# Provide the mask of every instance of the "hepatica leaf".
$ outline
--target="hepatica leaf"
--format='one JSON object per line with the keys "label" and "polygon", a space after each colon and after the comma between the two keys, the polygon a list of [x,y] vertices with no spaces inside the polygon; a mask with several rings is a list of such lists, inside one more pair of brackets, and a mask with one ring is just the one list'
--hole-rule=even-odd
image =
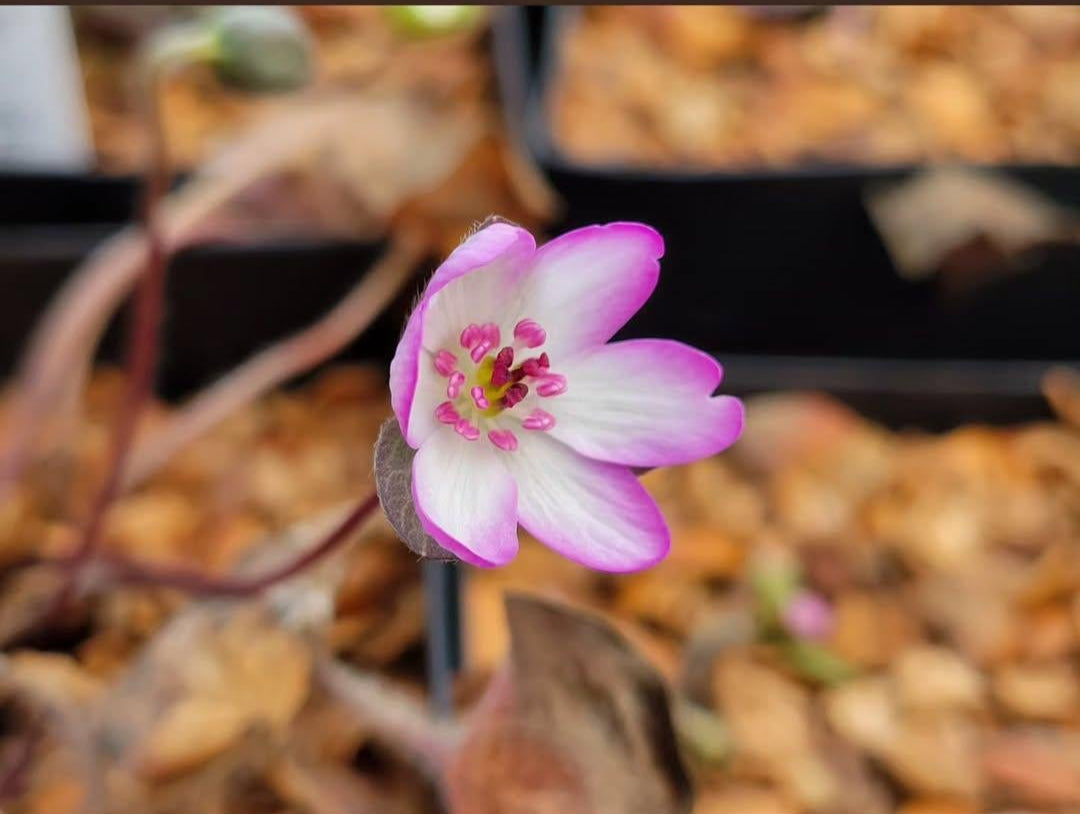
{"label": "hepatica leaf", "polygon": [[386,517],[402,541],[409,549],[422,558],[438,560],[453,560],[457,558],[441,547],[423,529],[413,504],[412,493],[412,464],[415,451],[405,442],[396,419],[390,418],[382,424],[376,443],[374,461],[377,491]]}
{"label": "hepatica leaf", "polygon": [[522,594],[508,596],[505,607],[512,640],[511,658],[518,715],[539,731],[548,732],[582,770],[591,814],[621,812],[637,814],[685,814],[692,808],[693,791],[678,749],[667,689],[656,670],[603,619],[562,605]]}
{"label": "hepatica leaf", "polygon": [[678,749],[668,693],[658,672],[605,619],[583,610],[536,596],[515,593],[505,597],[506,617],[512,642],[508,662],[495,674],[483,698],[473,710],[456,754],[449,761],[444,779],[448,811],[457,814],[688,814],[693,809],[693,790]]}

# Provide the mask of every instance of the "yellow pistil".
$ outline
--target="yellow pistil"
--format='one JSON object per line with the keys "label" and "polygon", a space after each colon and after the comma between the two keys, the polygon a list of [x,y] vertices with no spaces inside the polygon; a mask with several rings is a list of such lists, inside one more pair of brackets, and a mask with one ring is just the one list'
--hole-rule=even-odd
{"label": "yellow pistil", "polygon": [[494,356],[489,355],[483,359],[476,372],[477,384],[484,388],[484,394],[490,406],[480,414],[489,418],[497,415],[504,409],[501,404],[502,398],[513,382],[509,382],[497,388],[491,384],[495,360]]}

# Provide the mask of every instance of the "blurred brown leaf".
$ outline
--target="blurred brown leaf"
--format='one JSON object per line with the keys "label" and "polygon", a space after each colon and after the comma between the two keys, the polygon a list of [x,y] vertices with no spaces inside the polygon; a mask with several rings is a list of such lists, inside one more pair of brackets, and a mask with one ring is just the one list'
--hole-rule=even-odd
{"label": "blurred brown leaf", "polygon": [[895,738],[884,750],[882,758],[892,775],[911,791],[919,794],[952,796],[964,800],[975,800],[984,782],[979,768],[979,733],[974,724],[965,716],[955,713],[938,713],[931,715],[906,715],[902,718]]}
{"label": "blurred brown leaf", "polygon": [[584,814],[655,814],[690,811],[692,796],[689,781],[680,760],[666,690],[654,669],[631,649],[613,629],[598,618],[561,604],[515,594],[507,599],[507,611],[512,640],[510,667],[489,692],[467,739],[447,775],[452,810],[465,814],[555,814],[572,811]]}
{"label": "blurred brown leaf", "polygon": [[995,699],[1014,715],[1027,719],[1067,721],[1080,719],[1080,676],[1068,660],[1041,664],[1011,664],[1001,667],[994,675],[993,688]]}
{"label": "blurred brown leaf", "polygon": [[899,703],[906,709],[932,711],[959,710],[978,710],[985,703],[985,684],[981,675],[974,667],[953,651],[944,647],[923,646],[907,648],[892,665]]}
{"label": "blurred brown leaf", "polygon": [[[875,191],[868,199],[868,208],[897,268],[909,279],[920,279],[937,271],[948,254],[976,239],[985,238],[1004,254],[1011,254],[1038,243],[1062,237],[1076,216],[1040,193],[999,173],[955,168],[934,168],[882,191]],[[997,269],[988,267],[977,270],[982,276]]]}
{"label": "blurred brown leaf", "polygon": [[1068,809],[1080,806],[1080,738],[1074,733],[1029,732],[1018,730],[1000,733],[987,744],[982,755],[982,763],[993,784],[1020,803],[1040,807],[1047,806]]}
{"label": "blurred brown leaf", "polygon": [[848,741],[871,754],[880,754],[889,747],[896,737],[899,723],[899,713],[892,684],[887,677],[874,676],[855,680],[830,690],[824,696],[824,708],[827,719],[832,728]]}
{"label": "blurred brown leaf", "polygon": [[148,645],[145,652],[111,690],[104,712],[105,737],[122,761],[129,764],[138,777],[154,782],[188,772],[227,750],[254,728],[272,741],[279,740],[307,697],[312,659],[307,645],[274,623],[266,610],[256,606],[224,606],[189,609],[170,622]]}
{"label": "blurred brown leaf", "polygon": [[1071,368],[1060,367],[1053,369],[1046,374],[1043,381],[1043,391],[1052,408],[1061,419],[1075,428],[1080,428],[1080,372]]}

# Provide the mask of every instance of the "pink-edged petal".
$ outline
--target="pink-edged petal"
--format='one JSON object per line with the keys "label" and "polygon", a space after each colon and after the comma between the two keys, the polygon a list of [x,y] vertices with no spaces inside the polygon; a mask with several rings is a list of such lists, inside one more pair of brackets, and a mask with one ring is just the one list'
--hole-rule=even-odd
{"label": "pink-edged petal", "polygon": [[614,223],[581,228],[558,237],[538,249],[525,282],[521,301],[522,317],[536,321],[547,333],[545,348],[555,361],[580,350],[606,342],[638,311],[655,289],[659,273],[659,259],[664,253],[663,239],[653,228],[638,223]]}
{"label": "pink-edged petal", "polygon": [[519,449],[503,458],[516,480],[518,488],[518,519],[521,525],[547,546],[570,559],[594,569],[612,572],[630,572],[650,567],[664,558],[670,549],[670,531],[657,505],[628,468],[586,458],[545,433],[518,433]]}
{"label": "pink-edged petal", "polygon": [[498,458],[499,454],[491,444],[465,440],[448,427],[429,435],[414,457],[412,490],[415,508],[424,530],[441,546],[465,561],[481,567],[503,566],[513,559],[518,549],[516,514],[517,490],[514,480]]}
{"label": "pink-edged petal", "polygon": [[527,230],[509,223],[497,222],[485,227],[468,236],[444,261],[433,274],[424,293],[425,298],[429,297],[457,278],[483,267],[507,253],[526,248],[530,254],[535,247],[534,237]]}
{"label": "pink-edged petal", "polygon": [[423,385],[421,389],[421,362],[428,357],[421,344],[421,327],[426,303],[421,302],[410,316],[389,367],[389,384],[392,408],[403,435],[414,449],[434,430],[436,423],[433,418],[427,421],[420,419],[421,426],[417,427],[413,417],[414,405],[418,402],[426,405],[438,392],[436,379],[428,371],[423,377]]}
{"label": "pink-edged petal", "polygon": [[569,382],[567,392],[543,404],[556,420],[551,434],[587,457],[638,467],[653,467],[685,463],[715,454],[731,445],[740,436],[744,421],[743,405],[736,397],[712,395],[722,379],[722,368],[711,356],[677,341],[644,339],[613,343],[584,351],[559,366]]}
{"label": "pink-edged petal", "polygon": [[521,280],[529,271],[536,247],[533,236],[522,228],[503,223],[496,223],[476,233],[451,254],[436,272],[424,295],[427,305],[423,328],[423,346],[434,353],[441,348],[458,348],[461,331],[471,324],[495,323],[509,336],[509,327],[502,324],[517,304]]}
{"label": "pink-edged petal", "polygon": [[453,326],[454,319],[472,321],[482,313],[464,314],[470,297],[490,310],[499,310],[501,298],[514,288],[535,249],[534,239],[525,229],[497,222],[477,232],[465,240],[436,271],[408,321],[390,366],[391,403],[403,434],[411,447],[416,448],[439,426],[432,414],[446,385],[429,356],[441,349],[440,341],[449,349],[454,346],[452,332],[461,330],[465,324]]}

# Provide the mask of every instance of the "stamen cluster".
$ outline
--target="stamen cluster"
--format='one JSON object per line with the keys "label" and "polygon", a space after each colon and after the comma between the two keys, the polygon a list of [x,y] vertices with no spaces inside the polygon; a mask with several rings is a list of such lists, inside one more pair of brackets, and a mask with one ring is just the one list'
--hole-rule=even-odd
{"label": "stamen cluster", "polygon": [[[551,398],[566,392],[567,382],[565,376],[552,372],[547,352],[525,358],[515,366],[516,359],[522,351],[540,348],[547,340],[547,332],[534,320],[523,319],[515,325],[513,344],[504,346],[492,355],[493,350],[501,344],[501,331],[495,323],[470,324],[461,331],[459,343],[468,362],[446,348],[434,353],[433,364],[438,374],[447,380],[446,399],[435,408],[435,417],[441,423],[451,425],[460,436],[470,441],[479,440],[483,426],[491,443],[503,451],[517,450],[519,440],[512,429],[501,425],[499,418],[525,400],[533,389],[539,398]],[[555,425],[554,417],[548,411],[535,407],[523,416],[514,416],[514,424],[525,430],[548,431]]]}

